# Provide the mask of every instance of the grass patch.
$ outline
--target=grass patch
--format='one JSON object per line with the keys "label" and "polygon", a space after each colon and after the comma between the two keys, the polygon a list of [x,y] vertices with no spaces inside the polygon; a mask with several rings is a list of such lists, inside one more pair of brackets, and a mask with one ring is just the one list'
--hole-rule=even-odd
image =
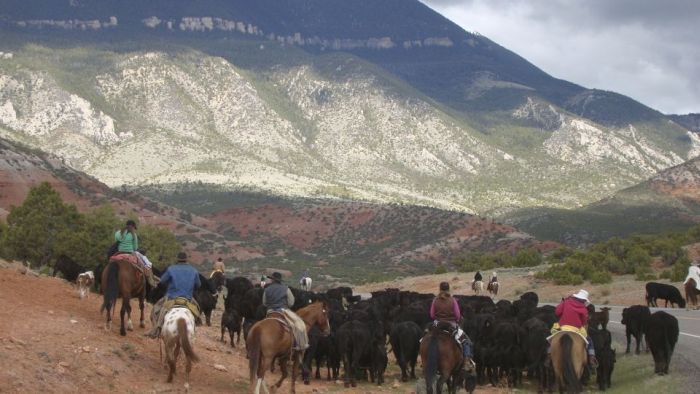
{"label": "grass patch", "polygon": [[618,343],[614,343],[618,356],[612,378],[612,387],[606,393],[650,393],[654,392],[675,393],[679,393],[684,392],[682,383],[683,377],[672,371],[670,375],[660,376],[654,374],[654,364],[651,354],[633,355],[624,355],[624,346]]}

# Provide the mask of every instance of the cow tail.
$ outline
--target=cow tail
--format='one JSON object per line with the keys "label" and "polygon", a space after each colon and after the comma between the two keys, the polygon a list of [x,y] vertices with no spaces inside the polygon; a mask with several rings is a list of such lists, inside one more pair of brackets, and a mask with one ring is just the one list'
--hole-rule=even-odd
{"label": "cow tail", "polygon": [[559,342],[561,349],[561,362],[563,362],[563,374],[567,392],[572,393],[581,391],[580,385],[580,381],[575,370],[572,355],[573,340],[570,335],[564,335]]}
{"label": "cow tail", "polygon": [[430,341],[428,348],[428,355],[426,364],[425,375],[426,387],[431,388],[434,383],[437,373],[439,358],[439,341],[437,337],[430,336],[426,338]]}
{"label": "cow tail", "polygon": [[261,350],[261,339],[259,334],[260,330],[256,329],[251,329],[248,335],[246,343],[247,347],[247,355],[249,359],[250,381],[252,385],[256,380],[260,362]]}
{"label": "cow tail", "polygon": [[115,262],[110,262],[107,267],[107,276],[106,285],[104,291],[104,300],[103,304],[101,308],[101,312],[106,309],[109,311],[118,298],[119,290],[119,265]]}
{"label": "cow tail", "polygon": [[178,335],[178,339],[184,352],[186,356],[190,361],[195,362],[199,361],[199,357],[195,354],[190,342],[189,339],[187,324],[186,320],[183,318],[179,318],[177,322]]}

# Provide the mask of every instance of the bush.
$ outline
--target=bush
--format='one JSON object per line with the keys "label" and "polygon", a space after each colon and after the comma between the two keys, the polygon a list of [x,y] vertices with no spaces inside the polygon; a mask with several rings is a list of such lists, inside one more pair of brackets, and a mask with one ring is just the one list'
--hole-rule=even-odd
{"label": "bush", "polygon": [[645,281],[652,280],[656,279],[656,275],[653,274],[653,273],[649,267],[637,267],[635,270],[635,276],[636,280],[641,281]]}
{"label": "bush", "polygon": [[590,282],[593,284],[604,284],[611,283],[613,278],[612,279],[612,275],[608,272],[603,271],[599,271],[592,274],[590,278]]}
{"label": "bush", "polygon": [[690,261],[687,256],[683,256],[673,265],[670,274],[670,281],[675,282],[683,281],[687,275],[689,266],[690,266]]}
{"label": "bush", "polygon": [[672,276],[672,274],[670,270],[664,270],[659,276],[660,279],[668,279],[670,280]]}
{"label": "bush", "polygon": [[443,274],[447,272],[447,268],[443,265],[438,265],[435,270],[435,274]]}

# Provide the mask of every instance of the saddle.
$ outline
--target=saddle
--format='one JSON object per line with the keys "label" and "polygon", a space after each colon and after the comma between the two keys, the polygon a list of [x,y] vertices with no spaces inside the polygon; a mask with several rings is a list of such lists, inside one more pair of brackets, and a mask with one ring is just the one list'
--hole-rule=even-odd
{"label": "saddle", "polygon": [[588,341],[585,335],[577,328],[572,326],[564,325],[565,326],[561,326],[559,330],[555,331],[554,327],[552,330],[552,334],[546,338],[548,342],[552,343],[551,342],[554,337],[564,332],[567,332],[576,334],[582,338],[586,346],[588,345]]}
{"label": "saddle", "polygon": [[291,325],[286,321],[285,316],[281,312],[271,311],[269,313],[268,311],[266,318],[263,320],[274,320],[281,324],[282,328],[287,332],[291,333]]}
{"label": "saddle", "polygon": [[141,280],[145,280],[145,268],[143,264],[135,255],[128,253],[119,253],[110,257],[109,261],[127,261],[137,270],[136,275],[136,279],[140,281]]}

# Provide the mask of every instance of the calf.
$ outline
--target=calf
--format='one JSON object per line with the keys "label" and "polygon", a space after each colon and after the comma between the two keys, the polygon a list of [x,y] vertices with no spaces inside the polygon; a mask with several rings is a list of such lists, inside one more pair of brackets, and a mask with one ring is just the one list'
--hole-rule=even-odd
{"label": "calf", "polygon": [[589,336],[593,342],[598,363],[597,372],[597,382],[601,391],[603,391],[611,387],[611,378],[616,360],[615,352],[611,345],[611,333],[605,329],[599,330],[596,328],[589,326]]}
{"label": "calf", "polygon": [[242,317],[234,310],[230,309],[225,311],[222,315],[221,322],[221,341],[225,343],[224,337],[225,331],[228,330],[230,338],[230,343],[231,347],[235,347],[234,340],[234,334],[237,334],[237,339],[236,343],[240,343],[240,339],[242,327]]}
{"label": "calf", "polygon": [[686,307],[686,301],[681,295],[680,291],[674,286],[671,285],[653,282],[646,283],[646,297],[647,305],[653,307],[658,307],[657,303],[657,299],[661,299],[665,300],[665,307],[667,307],[669,302],[673,305],[676,304],[681,308]]}
{"label": "calf", "polygon": [[590,317],[589,321],[589,325],[597,328],[599,324],[603,330],[607,330],[607,325],[609,321],[609,312],[611,308],[607,307],[602,307],[600,312],[594,312]]}
{"label": "calf", "polygon": [[62,254],[57,259],[54,265],[53,276],[55,277],[58,272],[62,273],[64,279],[70,282],[75,282],[79,274],[86,271],[86,269],[74,261],[69,257]]}
{"label": "calf", "polygon": [[392,330],[390,336],[390,340],[393,352],[396,360],[401,369],[401,380],[405,382],[409,380],[409,374],[408,370],[410,366],[410,379],[416,379],[415,371],[415,367],[419,353],[420,342],[423,332],[419,325],[412,321],[405,321],[395,325]]}
{"label": "calf", "polygon": [[644,336],[644,334],[648,320],[651,315],[650,310],[647,306],[636,305],[626,308],[624,308],[622,314],[622,319],[621,323],[625,325],[627,342],[626,353],[630,353],[631,336],[634,336],[636,343],[636,354],[640,354],[640,343]]}
{"label": "calf", "polygon": [[655,373],[661,375],[668,374],[671,358],[676,344],[678,340],[679,332],[678,320],[673,316],[663,311],[657,311],[650,316],[645,333],[647,345],[651,351],[655,362]]}
{"label": "calf", "polygon": [[89,290],[94,281],[94,274],[91,270],[78,275],[76,282],[78,286],[79,290],[79,295],[80,299],[88,297],[90,291]]}

